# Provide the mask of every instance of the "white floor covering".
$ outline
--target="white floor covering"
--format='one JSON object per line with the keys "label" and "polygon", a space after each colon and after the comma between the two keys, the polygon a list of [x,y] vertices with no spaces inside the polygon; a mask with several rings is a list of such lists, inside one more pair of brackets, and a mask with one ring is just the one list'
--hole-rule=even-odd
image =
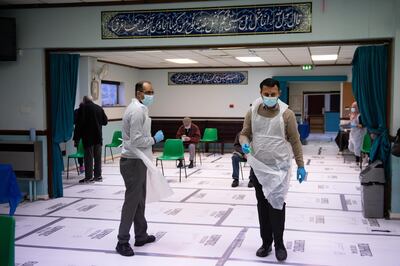
{"label": "white floor covering", "polygon": [[[97,265],[202,266],[208,265],[245,266],[278,265],[274,253],[262,259],[254,255],[261,242],[259,235],[257,210],[254,189],[247,187],[249,171],[249,165],[243,166],[244,180],[240,179],[240,187],[231,188],[231,154],[202,155],[203,164],[187,170],[188,178],[182,173],[182,182],[179,184],[179,171],[173,162],[164,162],[165,174],[175,194],[161,202],[147,204],[146,215],[148,222],[148,233],[154,234],[158,241],[138,248],[134,247],[135,257],[125,258],[115,252],[116,239],[125,189],[117,159],[103,164],[103,182],[81,185],[76,182],[82,177],[71,171],[69,180],[64,179],[64,198],[45,201],[24,202],[16,210],[16,266],[36,265],[91,266]],[[389,266],[400,265],[400,221],[380,219],[367,219],[363,217],[360,194],[359,169],[351,160],[343,160],[331,136],[311,135],[308,144],[303,146],[306,168],[309,173],[307,182],[299,184],[293,175],[287,199],[285,241],[288,253],[285,265],[376,265]],[[8,213],[8,206],[3,204],[0,208],[0,213]]]}

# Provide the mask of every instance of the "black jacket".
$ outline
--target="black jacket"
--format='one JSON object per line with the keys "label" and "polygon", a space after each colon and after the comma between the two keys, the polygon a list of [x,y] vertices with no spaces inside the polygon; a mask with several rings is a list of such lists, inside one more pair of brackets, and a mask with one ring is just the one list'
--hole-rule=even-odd
{"label": "black jacket", "polygon": [[78,142],[81,138],[82,139],[84,147],[87,147],[99,144],[102,144],[102,126],[107,125],[108,119],[103,109],[103,108],[92,102],[87,102],[79,107],[77,114],[74,136],[74,141]]}

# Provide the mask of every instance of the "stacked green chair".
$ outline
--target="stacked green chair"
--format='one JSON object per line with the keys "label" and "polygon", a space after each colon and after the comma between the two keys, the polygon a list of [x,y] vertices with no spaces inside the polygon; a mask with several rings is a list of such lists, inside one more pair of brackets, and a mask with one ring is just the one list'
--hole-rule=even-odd
{"label": "stacked green chair", "polygon": [[115,131],[113,134],[112,141],[110,144],[106,144],[104,148],[104,163],[106,163],[106,148],[109,148],[111,153],[113,163],[114,161],[113,155],[112,151],[112,148],[116,148],[121,146],[122,142],[122,131]]}
{"label": "stacked green chair", "polygon": [[[214,144],[218,142],[218,132],[217,128],[205,128],[203,135],[204,136],[200,139],[200,143],[204,143],[205,144],[210,143],[214,143]],[[215,147],[214,148],[215,150]]]}
{"label": "stacked green chair", "polygon": [[15,221],[13,217],[11,216],[4,216],[0,215],[0,265],[3,266],[14,266],[15,264],[15,256],[14,258],[15,250]]}
{"label": "stacked green chair", "polygon": [[362,145],[361,149],[360,158],[360,169],[362,169],[362,164],[364,156],[367,155],[369,156],[371,149],[372,142],[369,133],[366,133],[364,136]]}
{"label": "stacked green chair", "polygon": [[[156,164],[157,166],[159,160],[161,162],[162,172],[164,176],[163,164],[163,161],[177,161],[182,162],[185,173],[185,178],[187,178],[186,165],[185,165],[183,141],[180,139],[167,139],[165,142],[164,146],[163,153],[162,155],[156,158]],[[181,173],[182,167],[180,167],[179,170],[179,182],[181,182]]]}
{"label": "stacked green chair", "polygon": [[67,166],[67,180],[69,176],[69,161],[70,159],[74,159],[75,164],[78,175],[80,174],[77,159],[80,158],[84,158],[84,149],[82,140],[80,140],[78,145],[78,149],[76,153],[68,155]]}

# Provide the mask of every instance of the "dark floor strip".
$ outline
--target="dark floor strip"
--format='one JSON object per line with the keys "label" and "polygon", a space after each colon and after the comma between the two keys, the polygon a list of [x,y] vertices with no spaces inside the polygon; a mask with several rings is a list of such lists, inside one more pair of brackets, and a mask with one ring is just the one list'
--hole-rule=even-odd
{"label": "dark floor strip", "polygon": [[76,203],[84,200],[84,198],[79,197],[79,198],[77,197],[78,200],[72,202],[64,205],[49,212],[41,216],[46,216],[53,213],[58,211],[64,208],[72,205]]}
{"label": "dark floor strip", "polygon": [[233,210],[233,208],[228,208],[220,219],[216,222],[215,226],[220,226],[232,212]]}
{"label": "dark floor strip", "polygon": [[62,220],[66,218],[62,217],[60,218],[59,218],[40,227],[24,235],[20,236],[16,238],[15,237],[15,241],[17,241],[33,234],[45,228]]}
{"label": "dark floor strip", "polygon": [[181,200],[179,201],[182,203],[186,201],[186,200],[190,198],[194,195],[198,193],[200,190],[201,192],[201,189],[197,189],[197,190],[187,196]]}
{"label": "dark floor strip", "polygon": [[340,198],[342,206],[343,211],[349,211],[348,208],[346,201],[345,196],[344,194],[340,194]]}
{"label": "dark floor strip", "polygon": [[247,228],[243,228],[238,234],[236,237],[224,253],[222,257],[220,258],[216,264],[216,266],[221,266],[225,265],[225,264],[233,252],[236,247],[240,245],[240,243],[244,240],[245,236],[246,233],[248,229]]}
{"label": "dark floor strip", "polygon": [[[14,246],[19,247],[37,248],[46,249],[64,250],[75,251],[96,252],[100,252],[112,254],[116,254],[116,251],[112,250],[91,249],[77,248],[64,247],[44,246],[25,245],[23,244],[17,244]],[[216,260],[220,258],[218,257],[209,257],[193,256],[179,255],[161,254],[157,253],[137,252],[135,250],[135,255],[150,256],[157,257],[161,257],[182,258],[186,258],[207,259],[211,259]]]}

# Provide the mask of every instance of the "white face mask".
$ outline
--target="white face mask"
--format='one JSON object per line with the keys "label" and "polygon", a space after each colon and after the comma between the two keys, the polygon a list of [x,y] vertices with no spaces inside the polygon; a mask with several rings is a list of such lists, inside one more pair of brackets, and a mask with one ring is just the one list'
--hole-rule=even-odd
{"label": "white face mask", "polygon": [[356,110],[353,106],[351,109],[352,114],[353,113],[357,112],[356,111]]}
{"label": "white face mask", "polygon": [[266,106],[272,108],[270,107],[274,107],[277,103],[278,99],[278,97],[269,97],[263,96],[263,102]]}
{"label": "white face mask", "polygon": [[145,106],[149,106],[153,103],[154,99],[154,96],[152,95],[144,95],[144,100],[143,98],[142,102]]}
{"label": "white face mask", "polygon": [[185,129],[190,129],[191,128],[191,124],[187,125],[189,126],[185,126]]}

